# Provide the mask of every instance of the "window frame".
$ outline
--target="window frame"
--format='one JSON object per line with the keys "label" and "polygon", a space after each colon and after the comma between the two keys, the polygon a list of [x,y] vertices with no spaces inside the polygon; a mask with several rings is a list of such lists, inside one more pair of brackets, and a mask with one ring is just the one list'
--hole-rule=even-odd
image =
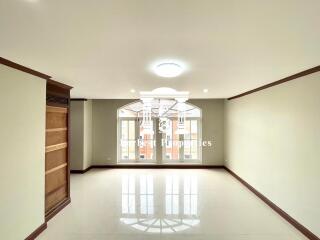
{"label": "window frame", "polygon": [[[117,124],[117,163],[156,163],[156,143],[155,145],[156,138],[155,119],[152,119],[154,132],[153,141],[154,146],[153,147],[153,152],[152,159],[144,159],[140,158],[138,140],[139,140],[140,132],[140,125],[138,119],[134,117],[118,117]],[[135,158],[133,159],[123,159],[122,156],[121,151],[122,131],[122,122],[125,121],[134,121],[135,125],[135,134],[134,138],[135,142]]]}
{"label": "window frame", "polygon": [[[197,145],[197,159],[185,158],[184,153],[184,147],[179,147],[179,155],[178,159],[173,160],[166,157],[166,143],[163,145],[164,135],[158,132],[158,124],[159,118],[155,117],[152,118],[153,124],[154,135],[153,136],[153,154],[151,159],[140,158],[138,141],[139,141],[140,132],[140,128],[139,115],[141,111],[130,110],[126,109],[127,111],[131,111],[137,113],[137,116],[120,116],[120,111],[127,106],[139,102],[135,101],[118,108],[117,113],[117,164],[126,163],[140,163],[171,164],[169,163],[178,164],[190,164],[188,163],[201,164],[202,162],[202,154],[203,149],[202,142],[202,109],[199,107],[191,103],[187,103],[194,107],[190,109],[193,110],[196,108],[200,111],[198,115],[193,117],[186,117],[186,120],[197,120],[197,136],[198,140]],[[136,125],[135,134],[135,159],[121,159],[121,120],[135,120],[135,127]],[[184,145],[184,135],[179,135],[179,145],[182,141]],[[176,120],[176,117],[171,117],[170,120]],[[192,142],[190,140],[190,145]]]}
{"label": "window frame", "polygon": [[[167,159],[166,157],[166,153],[167,143],[163,144],[162,149],[162,160],[161,158],[162,163],[167,163],[165,164],[172,163],[202,163],[202,118],[200,117],[189,117],[185,119],[188,120],[196,120],[197,122],[197,134],[198,140],[197,138],[198,143],[197,144],[197,158],[195,159],[186,159],[184,156],[184,146],[179,149],[179,158],[177,159]],[[183,135],[179,135],[179,141],[183,142],[184,145],[184,133]],[[165,133],[162,134],[162,139],[164,139]],[[174,118],[169,118],[169,120],[177,120]]]}

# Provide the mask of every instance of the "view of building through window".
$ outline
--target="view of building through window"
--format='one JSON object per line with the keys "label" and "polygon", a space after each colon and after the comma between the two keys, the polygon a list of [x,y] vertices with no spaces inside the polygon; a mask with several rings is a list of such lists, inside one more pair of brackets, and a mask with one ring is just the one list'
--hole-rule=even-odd
{"label": "view of building through window", "polygon": [[185,133],[181,135],[177,134],[178,126],[177,120],[171,120],[169,125],[168,132],[164,134],[165,144],[165,153],[164,160],[179,161],[180,159],[187,160],[195,160],[199,159],[198,155],[199,147],[200,149],[199,142],[200,138],[199,133],[199,119],[194,119],[192,120],[186,120],[185,123],[186,128]]}
{"label": "view of building through window", "polygon": [[176,120],[170,120],[169,123],[168,130],[166,134],[164,134],[165,144],[163,144],[165,148],[165,154],[164,159],[169,160],[179,160],[180,156],[179,151],[180,147],[179,134],[177,134],[178,126],[178,121]]}
{"label": "view of building through window", "polygon": [[[143,126],[140,126],[139,129],[139,139],[138,143],[139,149],[139,156],[140,160],[147,159],[147,160],[151,160],[153,159],[154,149],[154,133],[144,133],[144,131]],[[152,129],[153,127],[153,122],[151,122],[152,124]]]}
{"label": "view of building through window", "polygon": [[[165,132],[160,132],[159,127],[159,119],[154,118],[150,121],[151,129],[144,129],[138,117],[134,117],[133,113],[127,110],[119,110],[121,113],[118,118],[118,162],[164,162],[168,163],[173,162],[201,162],[201,117],[190,117],[185,119],[184,126],[184,130],[182,133],[178,131],[178,118],[173,117],[167,120],[167,123]],[[198,114],[200,109],[193,106],[189,108]],[[131,104],[137,106],[137,101]],[[130,107],[127,104],[126,109]],[[159,150],[159,154],[155,153]]]}

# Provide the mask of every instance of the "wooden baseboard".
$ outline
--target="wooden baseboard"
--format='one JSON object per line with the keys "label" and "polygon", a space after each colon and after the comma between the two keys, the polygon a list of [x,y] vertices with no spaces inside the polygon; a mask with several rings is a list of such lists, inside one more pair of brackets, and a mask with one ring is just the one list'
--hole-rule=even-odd
{"label": "wooden baseboard", "polygon": [[70,173],[77,174],[83,174],[90,170],[92,167],[91,166],[83,170],[70,170]]}
{"label": "wooden baseboard", "polygon": [[193,169],[205,169],[220,168],[224,168],[224,166],[220,165],[212,165],[192,164],[112,164],[108,165],[94,165],[90,167],[93,168],[121,168],[146,169]]}
{"label": "wooden baseboard", "polygon": [[71,170],[70,173],[77,174],[83,174],[90,170],[91,169],[99,169],[103,168],[110,169],[116,168],[127,169],[178,169],[209,169],[224,168],[224,166],[222,165],[211,165],[191,164],[161,164],[163,165],[157,164],[111,164],[107,165],[93,165],[83,170]]}
{"label": "wooden baseboard", "polygon": [[224,167],[226,171],[227,171],[235,178],[240,182],[258,197],[276,212],[293,226],[305,236],[311,240],[320,240],[320,238],[318,237],[308,229],[301,224],[284,211],[270,200],[244,180],[231,170],[229,168],[225,167]]}
{"label": "wooden baseboard", "polygon": [[66,199],[53,209],[48,212],[45,216],[45,221],[47,222],[53,217],[57,214],[64,208],[69,204],[71,203],[71,199],[69,198]]}
{"label": "wooden baseboard", "polygon": [[47,227],[47,223],[46,222],[41,225],[35,230],[26,238],[24,239],[27,240],[32,240],[36,239],[36,237],[40,235]]}

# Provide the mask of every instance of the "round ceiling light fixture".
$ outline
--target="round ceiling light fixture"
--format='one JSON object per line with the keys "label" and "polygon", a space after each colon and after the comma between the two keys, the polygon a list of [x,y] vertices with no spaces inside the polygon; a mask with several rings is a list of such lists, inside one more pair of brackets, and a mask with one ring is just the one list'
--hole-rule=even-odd
{"label": "round ceiling light fixture", "polygon": [[183,68],[180,64],[173,62],[163,62],[156,65],[155,64],[154,70],[155,74],[162,77],[169,78],[177,77],[177,76],[181,75],[184,69]]}

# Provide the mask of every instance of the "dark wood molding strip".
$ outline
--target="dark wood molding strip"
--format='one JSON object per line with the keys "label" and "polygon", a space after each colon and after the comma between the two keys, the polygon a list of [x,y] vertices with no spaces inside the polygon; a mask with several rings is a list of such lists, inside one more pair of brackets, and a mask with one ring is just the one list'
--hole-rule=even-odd
{"label": "dark wood molding strip", "polygon": [[47,79],[47,83],[54,86],[68,90],[72,89],[73,87],[70,86],[59,82],[52,79]]}
{"label": "dark wood molding strip", "polygon": [[37,236],[38,236],[47,228],[47,224],[46,222],[41,225],[26,238],[24,239],[27,240],[35,240]]}
{"label": "dark wood molding strip", "polygon": [[231,170],[229,168],[225,167],[224,167],[226,171],[227,171],[235,178],[240,182],[253,193],[270,207],[276,212],[293,226],[305,236],[311,240],[320,240],[320,238],[318,237],[308,229],[301,224],[284,211],[270,200],[244,180]]}
{"label": "dark wood molding strip", "polygon": [[320,71],[320,65],[298,73],[284,78],[266,85],[259,87],[249,91],[243,93],[229,98],[227,99],[230,100],[242,97],[259,91],[275,86],[289,81],[294,80],[313,73],[318,72]]}
{"label": "dark wood molding strip", "polygon": [[57,214],[64,208],[69,204],[71,203],[71,199],[69,198],[67,198],[57,206],[48,212],[45,217],[45,221],[47,222],[53,217]]}
{"label": "dark wood molding strip", "polygon": [[48,75],[32,69],[19,64],[4,58],[0,57],[0,64],[10,67],[15,69],[44,79],[47,80],[47,84],[48,83],[55,86],[68,90],[72,89],[72,87],[68,85],[61,83],[50,78],[52,78],[52,77]]}
{"label": "dark wood molding strip", "polygon": [[224,166],[220,165],[211,165],[191,164],[111,164],[109,165],[94,165],[90,167],[93,168],[133,168],[137,169],[141,168],[146,169],[205,169],[220,168],[224,168]]}
{"label": "dark wood molding strip", "polygon": [[15,69],[22,71],[26,73],[31,74],[40,78],[46,79],[47,80],[51,78],[51,76],[47,75],[42,73],[29,68],[24,66],[11,61],[4,58],[0,57],[0,64],[2,64]]}
{"label": "dark wood molding strip", "polygon": [[163,165],[157,164],[111,164],[107,165],[93,165],[83,170],[72,170],[69,172],[76,174],[81,174],[85,173],[91,169],[96,168],[96,169],[100,168],[113,169],[111,168],[134,169],[209,169],[224,168],[224,166],[220,165],[209,165],[187,164],[189,165],[184,164],[178,165],[180,164],[161,164]]}
{"label": "dark wood molding strip", "polygon": [[74,101],[86,101],[89,99],[81,98],[72,98],[69,100]]}
{"label": "dark wood molding strip", "polygon": [[70,173],[77,174],[83,174],[90,170],[92,167],[91,166],[83,170],[70,170]]}

